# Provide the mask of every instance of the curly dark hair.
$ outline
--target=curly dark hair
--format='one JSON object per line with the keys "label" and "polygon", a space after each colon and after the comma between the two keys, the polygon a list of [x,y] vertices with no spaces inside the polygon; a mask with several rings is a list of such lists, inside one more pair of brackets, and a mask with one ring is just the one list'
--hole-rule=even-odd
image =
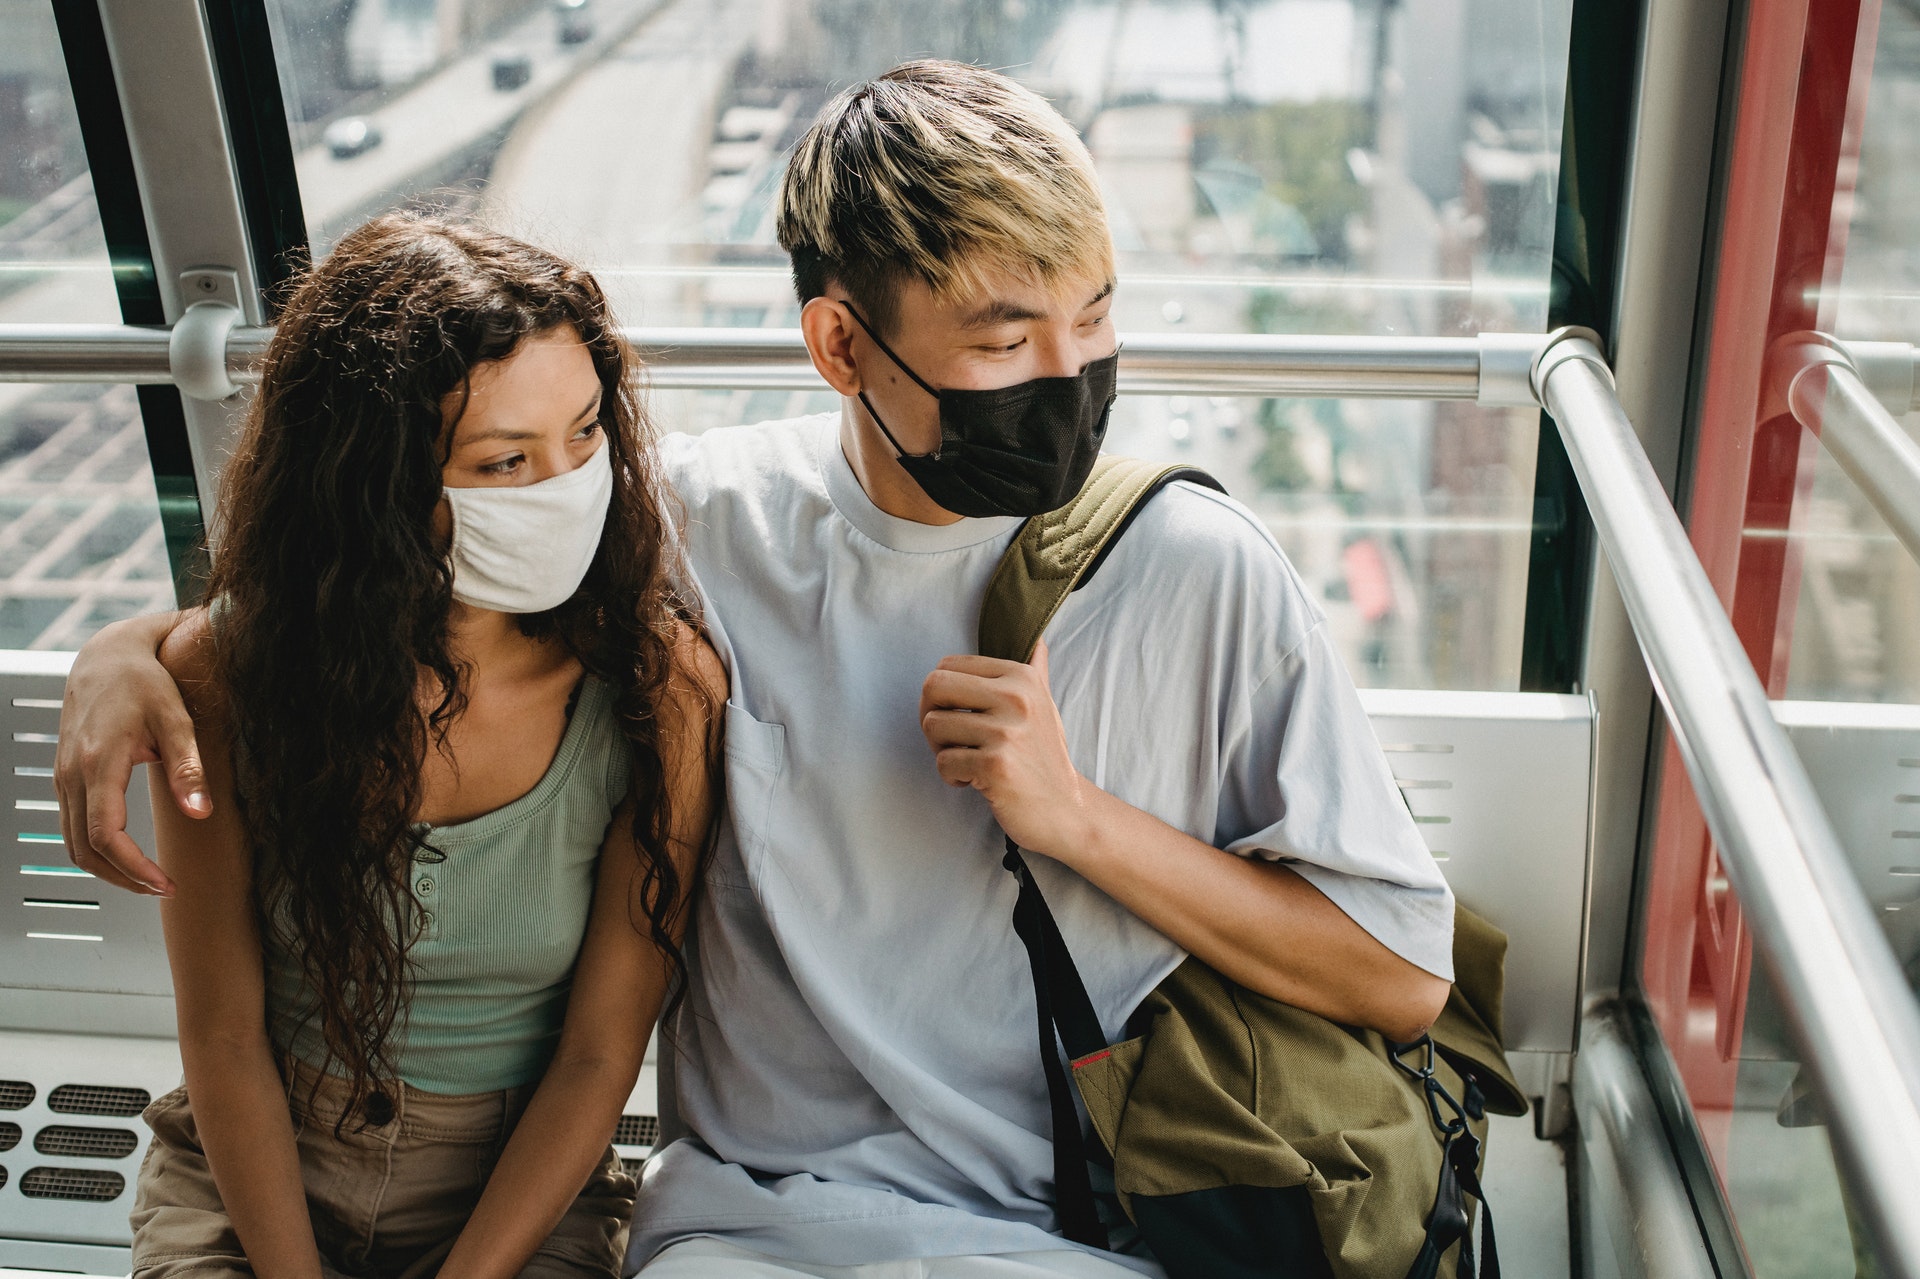
{"label": "curly dark hair", "polygon": [[[431,527],[451,438],[442,401],[467,394],[475,367],[510,356],[528,337],[569,326],[583,339],[604,390],[600,414],[615,478],[602,541],[578,592],[556,609],[518,619],[524,634],[555,640],[616,691],[616,718],[633,756],[634,833],[643,872],[628,914],[664,955],[677,990],[686,968],[673,936],[690,896],[671,854],[672,806],[663,763],[662,701],[676,672],[675,637],[699,618],[679,591],[653,437],[635,382],[635,363],[591,274],[549,253],[508,237],[432,217],[389,214],[352,231],[286,297],[245,429],[223,478],[218,543],[208,591],[217,606],[212,665],[233,745],[241,806],[256,860],[255,904],[264,934],[298,959],[332,1069],[351,1082],[349,1113],[394,1074],[390,1045],[411,993],[408,952],[423,914],[411,891],[411,861],[438,857],[414,826],[422,796],[422,763],[464,708],[467,672],[449,644],[452,568]],[[708,778],[718,777],[709,728]],[[698,855],[710,855],[712,826]]]}

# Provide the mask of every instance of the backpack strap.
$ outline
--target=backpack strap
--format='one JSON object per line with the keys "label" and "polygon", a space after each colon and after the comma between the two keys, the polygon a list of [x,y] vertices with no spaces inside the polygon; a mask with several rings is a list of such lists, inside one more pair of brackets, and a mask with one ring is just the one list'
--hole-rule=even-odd
{"label": "backpack strap", "polygon": [[[1224,492],[1217,480],[1195,468],[1102,456],[1079,496],[1058,511],[1030,518],[1004,553],[987,588],[979,623],[979,649],[984,656],[1028,662],[1043,632],[1069,594],[1090,579],[1143,505],[1168,483],[1182,478]],[[1040,1055],[1049,1095],[1053,1141],[1056,1209],[1064,1235],[1075,1243],[1105,1249],[1108,1237],[1098,1218],[1087,1167],[1089,1153],[1056,1042],[1076,1061],[1106,1047],[1097,1015],[1057,924],[1017,846],[1008,838],[1003,864],[1019,884],[1013,924],[1028,954],[1034,988]]]}
{"label": "backpack strap", "polygon": [[1205,472],[1185,465],[1167,465],[1126,457],[1102,456],[1079,494],[1063,508],[1028,520],[1002,557],[988,585],[979,621],[979,652],[985,656],[1028,662],[1041,636],[1067,596],[1090,579],[1147,500],[1172,481],[1187,480],[1224,493],[1223,485]]}

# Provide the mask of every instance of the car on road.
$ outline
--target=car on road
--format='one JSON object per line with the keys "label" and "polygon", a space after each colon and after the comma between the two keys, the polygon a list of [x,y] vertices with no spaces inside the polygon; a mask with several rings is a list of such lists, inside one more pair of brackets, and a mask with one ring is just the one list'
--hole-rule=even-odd
{"label": "car on road", "polygon": [[513,91],[525,86],[532,78],[533,64],[531,56],[523,52],[497,54],[491,61],[492,86],[498,91]]}
{"label": "car on road", "polygon": [[563,45],[579,44],[592,39],[595,32],[594,17],[590,0],[553,0],[552,8],[555,15],[558,41]]}
{"label": "car on road", "polygon": [[322,140],[334,158],[340,160],[353,158],[380,145],[383,136],[378,126],[365,116],[349,115],[331,122],[324,130]]}

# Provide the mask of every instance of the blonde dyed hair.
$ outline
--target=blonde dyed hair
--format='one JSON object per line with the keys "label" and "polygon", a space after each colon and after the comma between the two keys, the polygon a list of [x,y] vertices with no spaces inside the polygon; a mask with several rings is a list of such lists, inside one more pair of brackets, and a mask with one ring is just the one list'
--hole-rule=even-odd
{"label": "blonde dyed hair", "polygon": [[966,64],[932,59],[909,62],[835,97],[795,149],[784,178],[777,215],[778,240],[792,258],[796,291],[803,304],[838,282],[876,328],[889,332],[897,319],[897,288],[906,278],[918,278],[944,303],[981,295],[984,272],[1001,269],[1049,287],[1069,279],[1112,278],[1112,248],[1091,156],[1071,125],[1043,99],[1007,77]]}

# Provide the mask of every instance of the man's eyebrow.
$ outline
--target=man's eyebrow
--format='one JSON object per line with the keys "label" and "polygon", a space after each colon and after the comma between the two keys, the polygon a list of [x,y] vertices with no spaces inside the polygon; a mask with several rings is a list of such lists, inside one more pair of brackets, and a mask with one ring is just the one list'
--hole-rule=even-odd
{"label": "man's eyebrow", "polygon": [[[540,433],[504,426],[483,430],[456,441],[455,447],[465,447],[476,443],[496,441],[520,441],[538,439]],[[600,405],[603,393],[597,389],[593,397],[573,420],[576,423],[596,412]]]}
{"label": "man's eyebrow", "polygon": [[[1025,304],[1005,299],[993,299],[961,318],[960,325],[963,329],[982,329],[1010,323],[1046,319],[1045,313]],[[1095,305],[1114,294],[1115,282],[1109,278],[1083,306],[1082,310]]]}
{"label": "man's eyebrow", "polygon": [[960,327],[964,329],[982,329],[1010,323],[1044,319],[1046,314],[1024,304],[1004,299],[995,299],[984,304],[960,319]]}

